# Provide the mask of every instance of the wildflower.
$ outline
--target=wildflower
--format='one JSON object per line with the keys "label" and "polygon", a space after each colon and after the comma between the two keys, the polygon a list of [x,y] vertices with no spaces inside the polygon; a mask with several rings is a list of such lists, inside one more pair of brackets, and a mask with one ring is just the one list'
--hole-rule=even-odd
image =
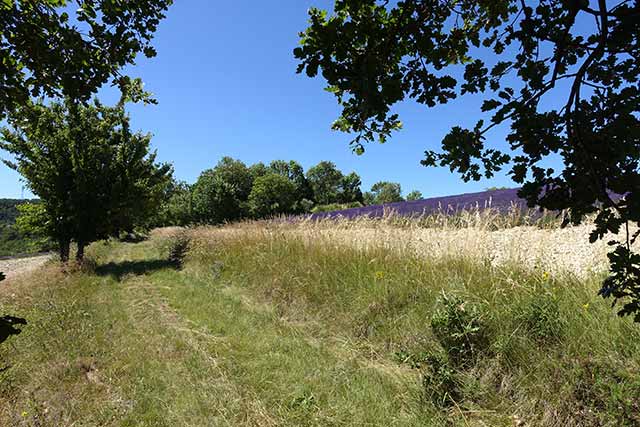
{"label": "wildflower", "polygon": [[28,412],[27,411],[23,411],[21,414],[22,417],[25,418],[28,416]]}
{"label": "wildflower", "polygon": [[542,277],[543,281],[548,281],[550,277],[550,273],[546,271],[544,271]]}
{"label": "wildflower", "polygon": [[588,309],[590,305],[589,303],[585,303],[583,306],[584,309],[587,310],[588,310]]}
{"label": "wildflower", "polygon": [[375,275],[376,280],[382,280],[384,278],[385,274],[383,271],[377,271],[376,270]]}

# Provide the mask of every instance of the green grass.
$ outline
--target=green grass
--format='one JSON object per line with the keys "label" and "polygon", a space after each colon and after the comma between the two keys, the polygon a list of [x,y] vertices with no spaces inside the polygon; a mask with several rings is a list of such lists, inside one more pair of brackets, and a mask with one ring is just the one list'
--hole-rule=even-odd
{"label": "green grass", "polygon": [[[181,270],[168,257],[171,240],[157,238],[138,244],[117,243],[95,244],[90,252],[95,265],[83,271],[63,274],[53,267],[0,290],[0,312],[26,318],[22,333],[0,343],[0,395],[0,425],[33,426],[51,425],[186,426],[308,426],[422,426],[475,425],[512,426],[519,419],[530,425],[631,425],[640,424],[640,327],[614,315],[607,302],[595,297],[598,277],[586,283],[566,277],[548,277],[544,272],[530,273],[515,267],[497,269],[469,261],[403,258],[381,248],[362,251],[321,243],[311,245],[284,233],[247,233],[204,240],[196,234]],[[452,315],[473,318],[479,330],[462,338],[481,337],[468,363],[455,362],[451,341],[442,340],[442,333],[454,334],[458,325]],[[442,293],[462,301],[447,312]],[[431,322],[435,312],[441,322]]]}

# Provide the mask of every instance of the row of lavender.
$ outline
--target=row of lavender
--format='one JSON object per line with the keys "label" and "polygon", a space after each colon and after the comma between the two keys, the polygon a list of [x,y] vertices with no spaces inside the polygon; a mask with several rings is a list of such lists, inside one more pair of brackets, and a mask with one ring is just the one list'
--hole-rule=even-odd
{"label": "row of lavender", "polygon": [[431,198],[422,200],[391,203],[382,205],[374,205],[328,212],[316,213],[311,215],[311,219],[368,217],[373,218],[381,217],[391,213],[404,216],[418,217],[438,213],[453,214],[466,210],[479,210],[490,209],[505,213],[515,209],[527,209],[526,201],[517,196],[518,189],[501,189],[451,196]]}

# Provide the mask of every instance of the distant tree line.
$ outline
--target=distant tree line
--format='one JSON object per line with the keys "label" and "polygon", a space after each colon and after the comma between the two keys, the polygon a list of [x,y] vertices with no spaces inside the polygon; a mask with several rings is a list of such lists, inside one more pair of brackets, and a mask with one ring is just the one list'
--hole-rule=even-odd
{"label": "distant tree line", "polygon": [[[333,162],[322,161],[305,172],[302,166],[296,161],[275,160],[267,165],[261,162],[248,166],[241,161],[228,157],[223,157],[214,168],[203,171],[193,185],[174,181],[167,187],[163,203],[154,220],[154,225],[185,225],[193,223],[217,224],[245,219],[259,219],[283,215],[292,215],[403,201],[400,184],[383,181],[374,184],[369,192],[363,192],[361,178],[355,171],[346,174],[339,170]],[[407,200],[416,200],[422,197],[421,192],[413,191],[407,196]]]}

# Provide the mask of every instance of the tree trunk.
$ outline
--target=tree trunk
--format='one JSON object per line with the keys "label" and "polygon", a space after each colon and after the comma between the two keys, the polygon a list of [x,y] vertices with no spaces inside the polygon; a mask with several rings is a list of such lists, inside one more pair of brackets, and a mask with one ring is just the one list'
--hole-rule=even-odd
{"label": "tree trunk", "polygon": [[66,264],[69,260],[70,248],[70,241],[68,240],[59,240],[59,253],[61,261],[61,262]]}
{"label": "tree trunk", "polygon": [[76,260],[78,263],[82,263],[84,259],[85,242],[79,241],[77,244]]}

